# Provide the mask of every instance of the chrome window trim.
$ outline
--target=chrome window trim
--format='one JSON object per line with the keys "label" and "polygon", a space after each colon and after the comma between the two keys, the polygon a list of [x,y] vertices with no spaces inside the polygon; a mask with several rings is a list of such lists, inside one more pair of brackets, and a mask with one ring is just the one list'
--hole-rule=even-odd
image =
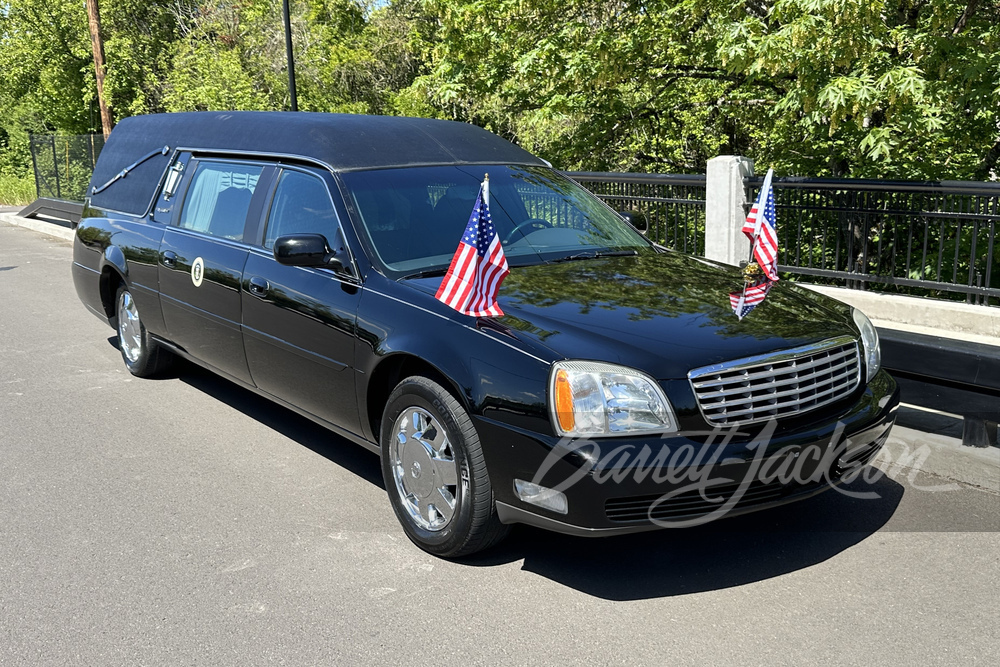
{"label": "chrome window trim", "polygon": [[200,159],[211,159],[216,156],[223,160],[228,156],[240,157],[248,161],[273,163],[277,160],[283,159],[309,163],[320,167],[334,174],[335,169],[325,162],[310,157],[294,154],[259,152],[214,148],[179,147],[175,151],[181,152],[188,151]]}
{"label": "chrome window trim", "polygon": [[161,222],[157,224],[163,224],[166,229],[186,235],[204,240],[215,241],[221,244],[226,245],[245,250],[251,249],[253,246],[242,241],[238,241],[224,237],[214,235],[201,231],[177,226],[173,224],[167,225]]}

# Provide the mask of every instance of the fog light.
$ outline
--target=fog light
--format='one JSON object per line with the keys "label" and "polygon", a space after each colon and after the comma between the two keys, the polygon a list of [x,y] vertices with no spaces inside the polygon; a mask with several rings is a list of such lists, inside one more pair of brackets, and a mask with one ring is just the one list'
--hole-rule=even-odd
{"label": "fog light", "polygon": [[568,501],[565,495],[561,492],[519,479],[514,479],[515,494],[523,501],[565,515],[568,511]]}

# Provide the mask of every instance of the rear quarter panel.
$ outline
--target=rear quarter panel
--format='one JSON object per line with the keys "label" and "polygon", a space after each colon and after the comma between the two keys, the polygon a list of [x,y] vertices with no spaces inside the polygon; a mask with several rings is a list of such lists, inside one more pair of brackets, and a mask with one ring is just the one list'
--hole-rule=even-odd
{"label": "rear quarter panel", "polygon": [[143,323],[150,332],[161,335],[164,331],[158,292],[158,273],[159,248],[165,226],[142,218],[87,208],[85,210],[85,216],[78,225],[74,242],[74,262],[73,273],[76,290],[83,304],[100,316],[110,318],[113,314],[113,279],[115,274],[128,285],[139,309],[143,314]]}

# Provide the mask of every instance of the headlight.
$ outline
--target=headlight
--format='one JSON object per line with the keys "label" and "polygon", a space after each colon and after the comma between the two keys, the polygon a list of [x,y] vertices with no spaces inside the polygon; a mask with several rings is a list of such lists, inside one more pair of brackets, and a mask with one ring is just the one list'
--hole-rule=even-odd
{"label": "headlight", "polygon": [[879,338],[876,330],[867,316],[860,310],[855,308],[853,311],[853,318],[860,331],[863,345],[864,357],[867,371],[866,378],[866,382],[870,382],[874,377],[880,368],[881,364],[881,356]]}
{"label": "headlight", "polygon": [[586,361],[563,361],[554,364],[550,373],[549,391],[550,409],[555,432],[561,436],[625,435],[646,432],[672,432],[677,430],[677,422],[671,406],[663,392],[654,380],[641,372],[614,364]]}

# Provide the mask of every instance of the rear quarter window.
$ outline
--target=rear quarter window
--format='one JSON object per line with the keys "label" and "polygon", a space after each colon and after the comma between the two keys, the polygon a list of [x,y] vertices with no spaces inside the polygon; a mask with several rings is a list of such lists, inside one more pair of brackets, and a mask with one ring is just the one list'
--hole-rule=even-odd
{"label": "rear quarter window", "polygon": [[198,164],[192,181],[187,190],[178,227],[233,240],[242,240],[247,215],[253,195],[264,167],[253,165],[203,161]]}

